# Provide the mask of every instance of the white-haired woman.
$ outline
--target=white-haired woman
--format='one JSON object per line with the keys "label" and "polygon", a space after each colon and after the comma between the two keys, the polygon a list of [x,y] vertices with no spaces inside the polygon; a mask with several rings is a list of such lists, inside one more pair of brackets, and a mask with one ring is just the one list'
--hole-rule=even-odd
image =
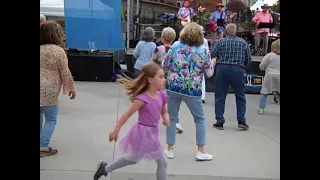
{"label": "white-haired woman", "polygon": [[156,48],[156,44],[152,41],[154,41],[155,32],[153,28],[149,27],[148,27],[143,31],[141,39],[136,46],[133,53],[134,58],[136,58],[136,61],[134,67],[134,72],[136,76],[140,73],[141,70],[144,65],[149,63],[153,54],[153,53]]}
{"label": "white-haired woman", "polygon": [[162,30],[161,39],[161,41],[163,45],[158,46],[154,51],[154,52],[151,59],[152,59],[152,61],[162,66],[163,66],[163,62],[166,56],[168,51],[171,47],[171,46],[174,41],[176,37],[176,33],[174,29],[170,27],[167,27]]}
{"label": "white-haired woman", "polygon": [[271,45],[271,52],[265,55],[261,62],[259,66],[261,71],[265,71],[264,81],[263,82],[261,92],[259,108],[258,113],[262,115],[266,106],[266,102],[268,94],[274,93],[278,96],[278,101],[280,101],[280,39],[276,41],[274,41]]}

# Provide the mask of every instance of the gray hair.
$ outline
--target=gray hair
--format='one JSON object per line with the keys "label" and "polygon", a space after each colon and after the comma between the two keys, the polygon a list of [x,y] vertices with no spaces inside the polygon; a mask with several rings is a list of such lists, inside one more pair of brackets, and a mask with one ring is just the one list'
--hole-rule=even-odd
{"label": "gray hair", "polygon": [[155,32],[153,28],[149,27],[148,27],[143,31],[142,35],[141,40],[148,42],[153,42],[154,40]]}
{"label": "gray hair", "polygon": [[226,30],[227,34],[232,35],[236,35],[237,29],[237,28],[236,24],[231,23],[226,26]]}
{"label": "gray hair", "polygon": [[46,16],[45,16],[42,14],[40,14],[40,21],[46,21]]}

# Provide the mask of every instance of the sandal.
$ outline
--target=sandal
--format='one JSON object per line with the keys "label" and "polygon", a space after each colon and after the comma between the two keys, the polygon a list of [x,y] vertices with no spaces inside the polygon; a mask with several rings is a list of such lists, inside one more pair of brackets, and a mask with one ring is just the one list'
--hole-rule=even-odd
{"label": "sandal", "polygon": [[58,150],[56,149],[51,148],[53,147],[48,147],[48,149],[44,150],[40,150],[40,157],[43,157],[50,156],[54,155],[58,153]]}

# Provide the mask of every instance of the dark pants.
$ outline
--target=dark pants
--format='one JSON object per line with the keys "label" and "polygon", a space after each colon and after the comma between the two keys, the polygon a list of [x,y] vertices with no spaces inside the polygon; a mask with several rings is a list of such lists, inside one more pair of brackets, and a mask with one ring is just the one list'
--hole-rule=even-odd
{"label": "dark pants", "polygon": [[225,107],[225,102],[228,91],[228,87],[231,86],[233,89],[235,93],[236,100],[237,118],[238,121],[246,122],[245,114],[246,112],[246,99],[245,94],[244,75],[245,71],[239,66],[230,65],[218,64],[216,71],[215,97],[215,111],[217,123],[224,123],[225,121],[224,117]]}

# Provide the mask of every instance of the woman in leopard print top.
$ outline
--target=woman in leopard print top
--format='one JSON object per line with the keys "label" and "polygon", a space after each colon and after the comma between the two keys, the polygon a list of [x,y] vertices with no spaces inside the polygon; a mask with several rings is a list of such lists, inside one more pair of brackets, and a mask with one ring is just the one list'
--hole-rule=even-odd
{"label": "woman in leopard print top", "polygon": [[[64,50],[61,46],[63,45],[63,33],[60,25],[53,21],[47,21],[40,25],[40,157],[56,154],[57,150],[52,148],[48,146],[56,124],[58,112],[58,97],[62,87],[63,87],[63,93],[69,95],[71,100],[76,97],[75,85],[70,71],[68,67],[68,60],[66,54]],[[43,115],[45,118],[45,123],[43,123]]]}

